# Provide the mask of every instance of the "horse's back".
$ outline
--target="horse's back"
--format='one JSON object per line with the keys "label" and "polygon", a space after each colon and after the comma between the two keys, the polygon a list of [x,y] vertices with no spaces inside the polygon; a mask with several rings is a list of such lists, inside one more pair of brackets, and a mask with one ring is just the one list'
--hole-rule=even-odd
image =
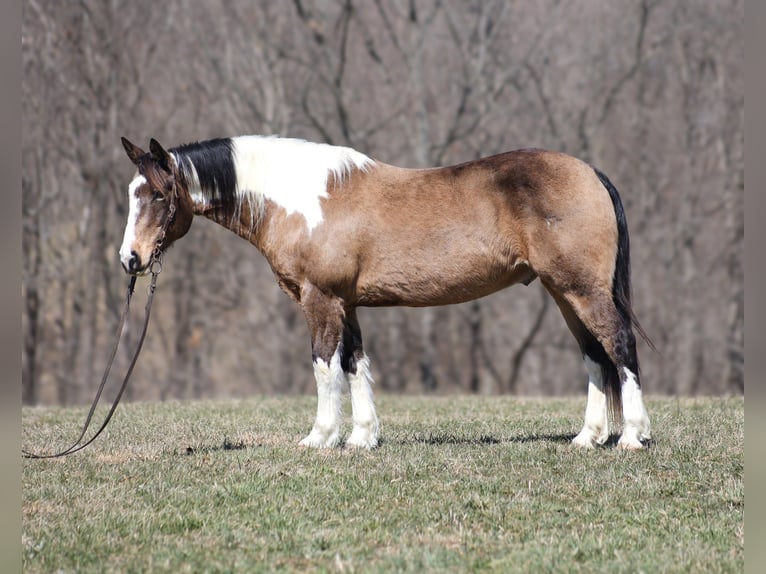
{"label": "horse's back", "polygon": [[[377,207],[371,209],[380,225],[377,232],[385,236],[389,233],[403,236],[421,248],[428,247],[417,243],[417,237],[427,237],[428,244],[449,251],[475,247],[479,244],[498,250],[510,261],[547,258],[544,254],[581,250],[602,249],[605,244],[616,243],[617,229],[613,205],[608,192],[590,165],[570,155],[534,148],[511,151],[452,166],[423,170],[404,170],[384,166],[382,181],[386,182],[371,194]],[[458,236],[464,239],[453,244]]]}

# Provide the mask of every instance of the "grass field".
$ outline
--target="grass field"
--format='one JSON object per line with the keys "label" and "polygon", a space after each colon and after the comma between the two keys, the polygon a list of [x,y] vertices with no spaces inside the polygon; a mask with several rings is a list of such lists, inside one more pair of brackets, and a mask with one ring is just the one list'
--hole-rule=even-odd
{"label": "grass field", "polygon": [[[383,445],[373,452],[301,449],[295,444],[310,428],[316,402],[310,397],[270,397],[240,401],[134,404],[121,406],[107,431],[89,449],[62,460],[23,462],[22,552],[24,572],[152,572],[367,571],[626,572],[742,572],[744,567],[744,399],[648,399],[655,443],[643,452],[622,452],[612,447],[586,452],[568,445],[580,425],[585,398],[524,400],[510,397],[378,397]],[[54,449],[74,437],[87,409],[34,409],[23,409],[24,446],[33,450]]]}

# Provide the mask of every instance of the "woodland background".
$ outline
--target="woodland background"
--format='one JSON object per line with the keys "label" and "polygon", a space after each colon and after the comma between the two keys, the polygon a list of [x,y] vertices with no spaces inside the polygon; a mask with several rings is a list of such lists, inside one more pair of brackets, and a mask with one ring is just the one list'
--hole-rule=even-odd
{"label": "woodland background", "polygon": [[[80,403],[91,399],[113,341],[127,283],[117,255],[127,214],[127,185],[134,169],[119,144],[122,135],[145,147],[152,136],[168,147],[195,140],[252,133],[281,135],[350,146],[388,163],[412,168],[449,164],[520,147],[538,146],[564,151],[599,166],[620,189],[631,231],[635,311],[660,352],[639,343],[645,391],[662,394],[730,394],[744,391],[744,63],[744,0],[495,1],[489,0],[315,0],[271,1],[25,0],[22,20],[23,399],[26,404]],[[126,396],[134,400],[313,392],[309,337],[300,311],[278,288],[263,257],[245,241],[201,218],[165,258],[147,341]],[[577,347],[556,307],[537,281],[459,306],[422,309],[361,309],[359,315],[378,388],[391,392],[557,394],[583,393],[587,382]],[[144,281],[140,279],[125,347],[117,357],[116,371],[125,370],[143,313]]]}

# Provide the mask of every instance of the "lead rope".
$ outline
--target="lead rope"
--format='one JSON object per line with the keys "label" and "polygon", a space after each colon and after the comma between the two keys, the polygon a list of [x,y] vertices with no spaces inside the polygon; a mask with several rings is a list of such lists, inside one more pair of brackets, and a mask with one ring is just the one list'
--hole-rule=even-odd
{"label": "lead rope", "polygon": [[76,452],[83,449],[93,442],[104,430],[112,417],[121,399],[138,358],[144,341],[148,326],[157,278],[162,268],[161,258],[155,258],[150,266],[151,279],[148,291],[148,297],[145,309],[145,319],[137,347],[117,395],[109,411],[100,427],[92,437],[85,442],[81,442],[86,434],[91,422],[112,366],[121,338],[122,330],[127,317],[131,299],[134,291],[136,276],[132,276],[129,283],[125,307],[120,322],[117,332],[117,340],[113,348],[96,394],[78,439],[67,449],[53,454],[45,454],[35,453],[22,449],[23,458],[42,459],[62,457]]}
{"label": "lead rope", "polygon": [[68,449],[52,454],[33,453],[22,448],[22,457],[33,459],[45,459],[62,457],[82,450],[90,444],[103,432],[113,415],[121,399],[136,363],[146,335],[158,276],[162,269],[162,253],[161,249],[167,230],[174,218],[176,209],[175,202],[175,188],[174,188],[167,218],[159,235],[149,268],[151,278],[148,290],[148,296],[145,308],[145,319],[137,347],[120,387],[119,391],[109,411],[100,427],[92,437],[85,442],[81,442],[86,434],[91,422],[112,366],[121,338],[122,332],[128,313],[136,281],[136,275],[130,277],[126,302],[117,331],[117,339],[110,355],[108,363],[78,439]]}

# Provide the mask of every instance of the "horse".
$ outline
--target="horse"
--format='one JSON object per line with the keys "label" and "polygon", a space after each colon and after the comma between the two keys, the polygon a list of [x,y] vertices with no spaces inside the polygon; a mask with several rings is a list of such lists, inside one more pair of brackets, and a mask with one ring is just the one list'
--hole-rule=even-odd
{"label": "horse", "polygon": [[650,422],[642,397],[634,328],[650,343],[632,311],[629,236],[625,213],[617,189],[601,171],[570,155],[539,149],[521,149],[445,167],[411,170],[390,165],[350,148],[273,136],[247,135],[188,143],[167,150],[152,138],[148,153],[122,137],[123,148],[137,169],[128,187],[129,210],[120,255],[126,273],[144,275],[163,251],[187,233],[195,215],[210,219],[250,242],[266,258],[282,290],[300,306],[309,329],[318,400],[314,425],[300,445],[325,449],[341,445],[341,397],[346,384],[351,394],[353,428],[344,445],[371,450],[379,444],[379,422],[372,389],[373,380],[356,311],[357,307],[446,305],[477,299],[517,283],[528,285],[538,278],[558,306],[581,351],[588,377],[584,426],[571,442],[588,450],[605,444],[610,436],[609,419],[623,426],[617,448],[642,449],[651,439]]}

